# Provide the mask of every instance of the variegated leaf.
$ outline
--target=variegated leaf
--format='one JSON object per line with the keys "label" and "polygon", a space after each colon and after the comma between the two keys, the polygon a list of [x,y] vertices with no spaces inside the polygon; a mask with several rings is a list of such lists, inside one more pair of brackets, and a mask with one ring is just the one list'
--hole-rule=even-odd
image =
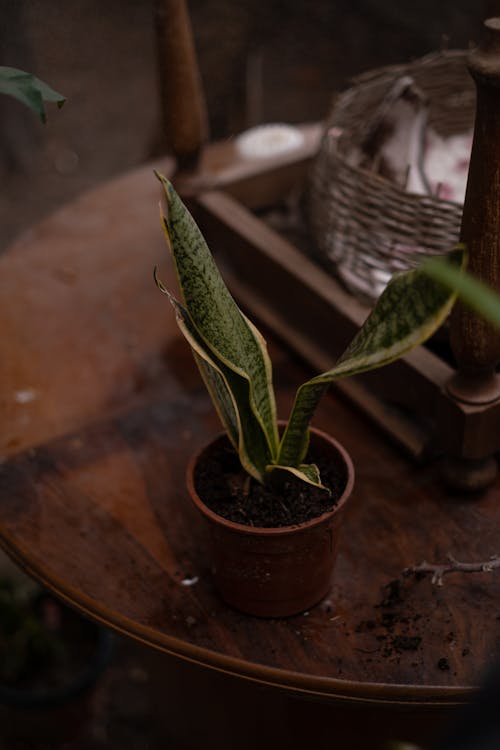
{"label": "variegated leaf", "polygon": [[215,367],[213,360],[207,356],[203,357],[195,350],[189,341],[188,337],[184,334],[191,346],[194,358],[206,387],[223,426],[235,450],[239,451],[239,437],[238,416],[233,405],[233,400],[223,377],[219,369]]}
{"label": "variegated leaf", "polygon": [[304,482],[310,484],[331,494],[330,490],[322,484],[318,467],[314,464],[301,464],[297,467],[275,464],[273,464],[266,467],[266,471],[269,476],[273,472],[287,472],[298,478]]}
{"label": "variegated leaf", "polygon": [[235,373],[216,357],[214,353],[209,349],[197,330],[187,311],[175,298],[158,279],[155,271],[155,280],[161,291],[167,295],[176,313],[176,319],[181,331],[190,345],[199,368],[215,407],[231,441],[238,452],[241,464],[247,472],[259,481],[263,481],[266,466],[271,459],[266,437],[250,406],[248,378]]}
{"label": "variegated leaf", "polygon": [[[435,282],[420,269],[416,269],[394,276],[364,324],[333,369],[314,378],[299,388],[287,427],[282,439],[277,464],[296,466],[300,464],[306,453],[308,427],[315,409],[329,384],[336,380],[389,364],[427,339],[442,323],[450,312],[457,295],[456,290],[450,290]],[[446,257],[458,268],[463,269],[466,262],[466,254],[464,248],[458,248]]]}
{"label": "variegated leaf", "polygon": [[168,206],[167,217],[163,216],[164,229],[173,257],[183,301],[196,328],[203,340],[219,361],[235,373],[248,380],[250,391],[250,405],[266,436],[272,458],[276,458],[278,446],[278,437],[275,400],[272,385],[272,368],[264,340],[258,331],[241,312],[226,287],[203,237],[194,220],[169,182],[157,174],[164,188]]}

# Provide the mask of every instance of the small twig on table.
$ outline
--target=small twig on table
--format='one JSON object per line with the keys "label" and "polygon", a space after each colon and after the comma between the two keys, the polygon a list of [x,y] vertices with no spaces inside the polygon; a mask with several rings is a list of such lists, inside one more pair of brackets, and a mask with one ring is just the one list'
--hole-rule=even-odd
{"label": "small twig on table", "polygon": [[435,564],[431,564],[425,561],[416,566],[405,569],[405,573],[412,574],[427,573],[432,574],[432,583],[440,586],[443,585],[443,577],[449,573],[458,572],[472,573],[477,572],[491,572],[496,569],[500,569],[500,556],[494,555],[487,561],[475,563],[466,563],[458,561],[452,555],[448,555],[449,563],[440,565]]}

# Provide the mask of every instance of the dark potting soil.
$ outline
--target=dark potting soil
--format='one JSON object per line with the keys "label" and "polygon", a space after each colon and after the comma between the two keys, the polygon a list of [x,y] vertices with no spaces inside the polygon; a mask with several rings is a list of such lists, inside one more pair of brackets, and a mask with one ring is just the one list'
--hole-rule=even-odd
{"label": "dark potting soil", "polygon": [[323,484],[330,489],[331,494],[307,484],[290,474],[279,472],[280,485],[271,480],[268,485],[262,485],[247,474],[241,467],[238,456],[232,447],[224,446],[205,455],[202,461],[198,462],[195,473],[195,486],[199,496],[210,509],[227,520],[245,525],[268,528],[295,525],[314,519],[335,506],[339,499],[345,486],[346,479],[336,466],[320,455],[315,456],[312,450],[307,454],[306,463],[314,463],[318,466]]}

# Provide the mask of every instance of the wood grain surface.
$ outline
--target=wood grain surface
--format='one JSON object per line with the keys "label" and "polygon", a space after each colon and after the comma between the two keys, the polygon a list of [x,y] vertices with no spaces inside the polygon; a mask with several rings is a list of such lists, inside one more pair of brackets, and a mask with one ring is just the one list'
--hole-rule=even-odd
{"label": "wood grain surface", "polygon": [[[149,166],[110,183],[72,203],[23,236],[0,261],[1,407],[0,540],[5,549],[37,578],[80,609],[123,632],[179,657],[264,683],[339,699],[443,705],[466,701],[489,663],[499,655],[499,578],[493,573],[448,576],[443,587],[402,575],[403,569],[422,560],[444,561],[448,553],[471,562],[499,552],[499,486],[472,500],[445,494],[437,482],[435,467],[407,463],[368,422],[334,393],[323,401],[314,424],[339,438],[354,458],[357,484],[341,537],[339,560],[330,596],[307,614],[282,620],[262,620],[237,614],[220,602],[211,583],[204,526],[185,500],[184,475],[188,457],[219,429],[216,417],[165,298],[154,287],[151,274],[155,263],[164,282],[173,283],[158,217],[159,189]],[[286,417],[295,389],[310,373],[271,340],[280,417]]]}

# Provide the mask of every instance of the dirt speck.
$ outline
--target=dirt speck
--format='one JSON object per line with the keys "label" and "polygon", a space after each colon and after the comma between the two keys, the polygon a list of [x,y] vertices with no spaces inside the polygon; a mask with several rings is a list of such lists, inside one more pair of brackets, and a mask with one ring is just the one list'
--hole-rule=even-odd
{"label": "dirt speck", "polygon": [[448,671],[450,670],[450,666],[447,658],[443,657],[439,659],[437,666],[439,670],[444,671]]}

